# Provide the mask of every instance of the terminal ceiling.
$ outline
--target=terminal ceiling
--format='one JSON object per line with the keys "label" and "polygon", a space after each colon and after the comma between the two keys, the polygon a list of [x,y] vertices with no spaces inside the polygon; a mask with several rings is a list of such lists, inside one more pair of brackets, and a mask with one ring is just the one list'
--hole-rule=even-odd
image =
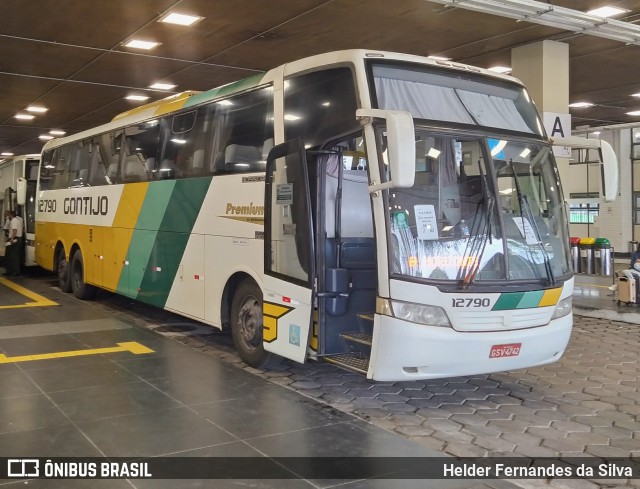
{"label": "terminal ceiling", "polygon": [[[27,2],[2,2],[0,32],[0,151],[17,154],[39,152],[44,142],[38,136],[60,128],[70,134],[110,121],[114,115],[137,106],[124,98],[132,93],[149,95],[152,101],[182,90],[206,90],[293,60],[331,50],[357,48],[449,57],[454,61],[487,68],[496,65],[510,66],[511,48],[546,39],[567,42],[570,47],[570,102],[590,101],[594,107],[572,110],[573,126],[598,126],[639,121],[625,112],[640,110],[640,98],[630,96],[640,92],[640,46],[462,9],[450,8],[425,0],[75,0],[31,0]],[[584,11],[607,4],[630,10],[617,20],[633,23],[640,21],[640,0],[553,0],[554,5]],[[170,10],[205,17],[191,27],[158,23],[158,19]],[[162,43],[151,51],[134,50],[121,45],[134,37]],[[46,106],[49,110],[28,122],[13,117],[30,105]],[[161,81],[177,85],[171,92],[148,89],[152,83]]]}

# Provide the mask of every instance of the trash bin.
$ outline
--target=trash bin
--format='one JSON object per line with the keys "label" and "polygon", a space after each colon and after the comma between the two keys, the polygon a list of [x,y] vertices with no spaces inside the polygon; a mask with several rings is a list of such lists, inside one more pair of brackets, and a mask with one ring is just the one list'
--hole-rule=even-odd
{"label": "trash bin", "polygon": [[594,272],[594,262],[593,255],[595,242],[595,238],[582,238],[579,243],[580,255],[580,273],[593,274]]}
{"label": "trash bin", "polygon": [[610,275],[612,270],[611,263],[611,244],[607,238],[596,238],[594,245],[594,252],[595,274]]}
{"label": "trash bin", "polygon": [[570,244],[571,258],[573,266],[574,273],[580,273],[580,249],[579,251],[580,237],[570,237]]}

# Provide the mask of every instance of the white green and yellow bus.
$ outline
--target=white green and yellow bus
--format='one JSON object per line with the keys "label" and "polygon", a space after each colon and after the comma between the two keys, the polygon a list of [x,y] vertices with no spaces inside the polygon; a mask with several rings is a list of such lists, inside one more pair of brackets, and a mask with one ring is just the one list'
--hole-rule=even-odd
{"label": "white green and yellow bus", "polygon": [[[24,224],[24,242],[25,248],[22,255],[24,266],[35,266],[35,210],[36,188],[40,158],[40,154],[27,154],[8,157],[0,161],[0,210],[4,220],[5,211],[11,210],[16,211],[19,216],[23,218]],[[5,256],[5,239],[0,239],[0,256]]]}
{"label": "white green and yellow bus", "polygon": [[[469,66],[392,53],[349,50],[309,57],[207,92],[181,94],[125,113],[103,126],[47,143],[43,149],[37,209],[36,260],[42,267],[57,272],[60,288],[82,298],[90,298],[98,287],[231,331],[239,355],[248,365],[265,368],[282,357],[297,361],[324,360],[356,370],[375,380],[409,380],[494,372],[546,364],[561,358],[572,329],[573,274],[569,257],[567,214],[551,143],[527,91],[516,79]],[[616,190],[615,174],[607,177],[607,196]]]}

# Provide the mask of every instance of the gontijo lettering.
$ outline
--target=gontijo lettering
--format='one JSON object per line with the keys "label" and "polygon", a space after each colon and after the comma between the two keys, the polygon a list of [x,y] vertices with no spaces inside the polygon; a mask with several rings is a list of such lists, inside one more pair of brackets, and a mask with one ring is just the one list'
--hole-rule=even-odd
{"label": "gontijo lettering", "polygon": [[107,215],[108,211],[108,198],[105,196],[100,196],[95,198],[90,196],[83,197],[65,198],[63,204],[63,210],[64,214],[89,215]]}

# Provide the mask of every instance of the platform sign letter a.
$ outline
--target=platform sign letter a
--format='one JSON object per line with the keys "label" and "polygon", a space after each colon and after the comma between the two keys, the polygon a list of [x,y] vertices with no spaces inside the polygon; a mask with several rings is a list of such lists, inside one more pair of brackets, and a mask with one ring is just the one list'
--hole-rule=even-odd
{"label": "platform sign letter a", "polygon": [[565,137],[565,134],[563,129],[562,122],[559,116],[556,116],[554,121],[553,126],[550,137],[555,137],[559,135],[561,137]]}

